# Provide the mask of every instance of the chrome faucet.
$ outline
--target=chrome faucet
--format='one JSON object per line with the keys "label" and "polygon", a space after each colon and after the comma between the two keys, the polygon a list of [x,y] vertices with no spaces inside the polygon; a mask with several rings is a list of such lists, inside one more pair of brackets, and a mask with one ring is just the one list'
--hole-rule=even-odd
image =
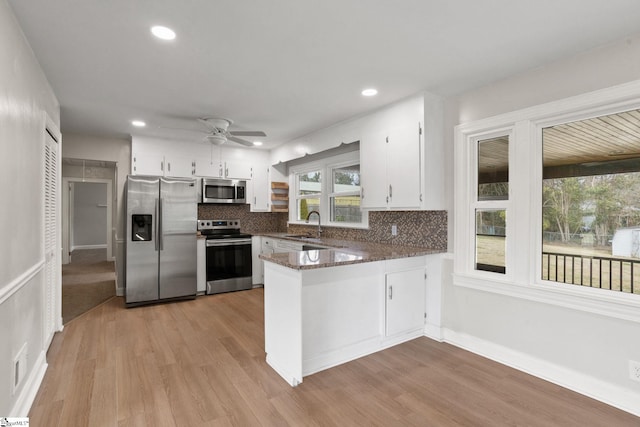
{"label": "chrome faucet", "polygon": [[321,229],[321,217],[319,212],[315,210],[313,210],[309,212],[306,219],[306,223],[309,223],[309,219],[313,213],[317,214],[318,218],[318,225],[317,234],[317,238],[320,239],[322,230]]}

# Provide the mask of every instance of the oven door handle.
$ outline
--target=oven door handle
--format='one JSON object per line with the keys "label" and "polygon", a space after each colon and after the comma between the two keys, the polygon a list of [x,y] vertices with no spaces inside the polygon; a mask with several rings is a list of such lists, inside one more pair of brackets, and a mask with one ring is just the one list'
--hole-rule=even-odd
{"label": "oven door handle", "polygon": [[246,239],[206,239],[206,247],[221,246],[237,246],[251,244],[251,239],[250,238]]}

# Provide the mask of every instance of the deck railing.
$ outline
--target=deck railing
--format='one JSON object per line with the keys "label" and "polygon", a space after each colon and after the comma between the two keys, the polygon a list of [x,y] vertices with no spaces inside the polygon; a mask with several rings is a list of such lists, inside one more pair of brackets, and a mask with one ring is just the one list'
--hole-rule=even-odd
{"label": "deck railing", "polygon": [[594,287],[616,291],[640,294],[640,260],[633,260],[626,258],[618,258],[547,252],[543,251],[542,266],[542,279],[563,283]]}

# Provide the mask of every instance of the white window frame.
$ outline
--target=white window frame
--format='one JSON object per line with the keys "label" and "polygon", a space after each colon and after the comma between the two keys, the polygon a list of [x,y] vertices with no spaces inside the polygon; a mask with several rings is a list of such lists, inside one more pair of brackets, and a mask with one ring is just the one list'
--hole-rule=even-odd
{"label": "white window frame", "polygon": [[[630,83],[457,126],[455,130],[454,164],[455,170],[455,207],[454,228],[455,234],[454,281],[455,285],[579,310],[640,323],[640,295],[616,292],[608,290],[541,280],[542,262],[542,129],[551,126],[640,108],[640,80]],[[476,153],[477,141],[500,135],[507,130],[511,132],[509,147],[509,199],[507,205],[507,233],[506,274],[495,273],[475,270],[475,211],[477,204],[477,168]]]}
{"label": "white window frame", "polygon": [[[348,153],[342,154],[315,161],[294,166],[289,167],[289,174],[290,188],[293,188],[295,192],[290,198],[289,213],[289,224],[307,224],[306,221],[297,219],[297,203],[299,192],[299,184],[297,179],[297,175],[315,171],[321,171],[321,180],[320,207],[319,211],[322,219],[322,226],[326,226],[348,228],[368,228],[368,211],[361,209],[362,213],[362,222],[358,223],[336,222],[330,221],[331,217],[330,212],[330,197],[337,195],[347,195],[347,193],[332,193],[333,181],[333,170],[345,166],[360,165],[359,151],[355,151]],[[317,219],[313,216],[309,224],[317,224]],[[352,194],[360,196],[359,191]]]}
{"label": "white window frame", "polygon": [[506,280],[510,278],[512,274],[510,268],[506,268],[506,273],[500,273],[481,270],[476,270],[476,210],[502,210],[506,211],[505,264],[508,267],[512,255],[510,254],[512,229],[511,222],[511,197],[512,193],[511,186],[511,179],[512,169],[509,165],[509,188],[508,200],[488,200],[480,201],[478,195],[478,150],[480,142],[486,140],[498,137],[506,136],[509,140],[508,145],[509,164],[511,166],[513,147],[513,129],[509,127],[491,130],[493,131],[488,132],[475,135],[471,138],[470,143],[474,145],[470,148],[474,173],[473,176],[472,194],[470,203],[469,218],[471,230],[473,230],[474,240],[473,244],[470,250],[471,269],[476,272],[482,275],[490,278],[496,275]]}

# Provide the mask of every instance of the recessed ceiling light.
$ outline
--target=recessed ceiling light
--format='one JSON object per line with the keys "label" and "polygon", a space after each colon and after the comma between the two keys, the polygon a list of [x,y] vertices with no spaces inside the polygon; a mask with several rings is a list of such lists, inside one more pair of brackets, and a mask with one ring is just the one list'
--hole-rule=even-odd
{"label": "recessed ceiling light", "polygon": [[255,146],[259,146],[263,145],[263,142],[259,141],[254,141],[253,144]]}
{"label": "recessed ceiling light", "polygon": [[163,40],[172,40],[176,38],[176,34],[174,31],[167,27],[161,26],[153,26],[151,29],[152,34],[158,38],[162,39]]}
{"label": "recessed ceiling light", "polygon": [[138,120],[132,120],[131,123],[133,126],[138,127],[142,127],[146,126],[146,123],[144,121]]}
{"label": "recessed ceiling light", "polygon": [[379,92],[375,89],[373,88],[369,88],[362,91],[362,95],[364,96],[371,97],[369,96],[374,96]]}

